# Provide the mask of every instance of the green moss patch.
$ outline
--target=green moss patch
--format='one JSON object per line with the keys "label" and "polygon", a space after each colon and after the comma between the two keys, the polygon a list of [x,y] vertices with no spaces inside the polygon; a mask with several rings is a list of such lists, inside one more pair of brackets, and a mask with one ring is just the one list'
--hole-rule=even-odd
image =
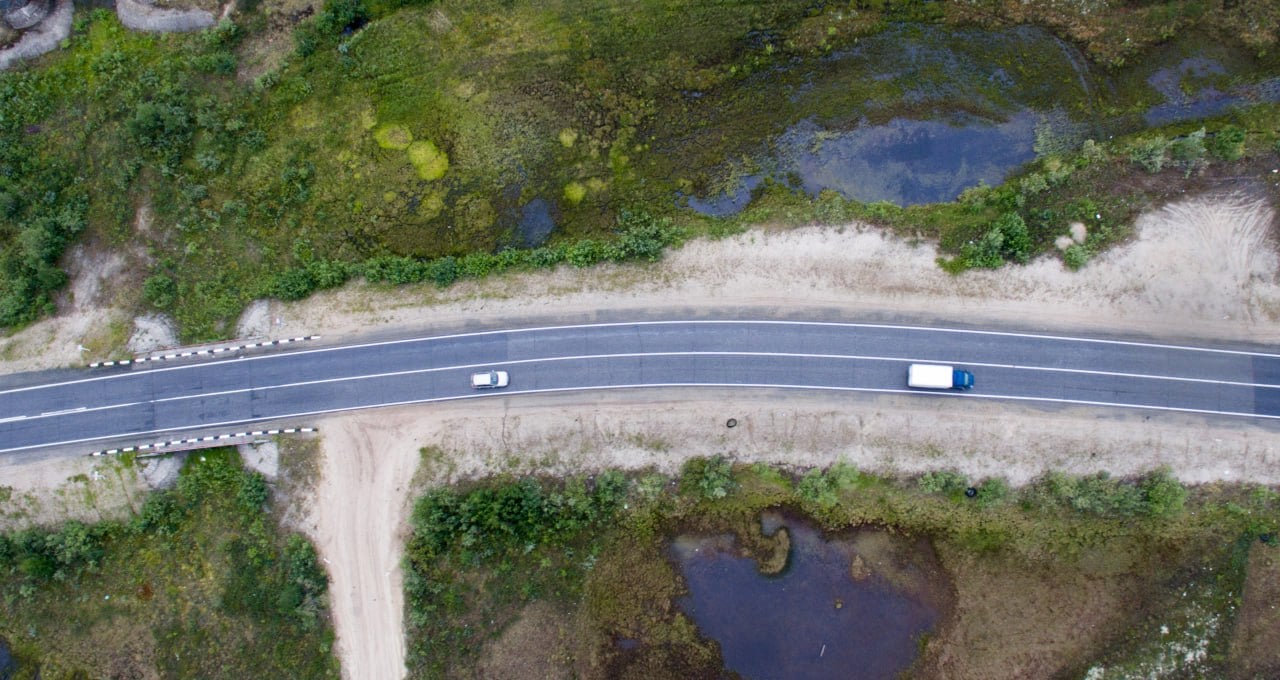
{"label": "green moss patch", "polygon": [[401,150],[409,148],[413,140],[413,134],[403,125],[388,124],[377,127],[374,131],[374,137],[379,147],[386,149]]}
{"label": "green moss patch", "polygon": [[449,160],[447,155],[437,148],[435,144],[428,140],[421,140],[414,142],[408,146],[407,153],[410,161],[415,168],[419,177],[424,180],[437,180],[443,177],[449,168]]}

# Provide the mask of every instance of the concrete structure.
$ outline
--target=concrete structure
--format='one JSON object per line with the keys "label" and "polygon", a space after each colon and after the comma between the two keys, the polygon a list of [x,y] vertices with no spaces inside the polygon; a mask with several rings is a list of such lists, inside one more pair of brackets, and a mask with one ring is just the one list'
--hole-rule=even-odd
{"label": "concrete structure", "polygon": [[12,28],[16,30],[24,30],[32,27],[44,20],[48,16],[50,9],[49,2],[45,0],[0,0],[0,17]]}

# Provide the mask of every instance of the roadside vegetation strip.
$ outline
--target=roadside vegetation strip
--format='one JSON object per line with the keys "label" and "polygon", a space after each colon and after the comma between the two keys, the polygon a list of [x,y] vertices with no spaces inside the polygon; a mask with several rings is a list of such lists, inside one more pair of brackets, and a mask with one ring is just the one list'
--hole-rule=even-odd
{"label": "roadside vegetation strip", "polygon": [[[1236,644],[1264,667],[1280,668],[1280,654],[1237,633],[1280,624],[1280,612],[1265,606],[1261,619],[1242,622],[1239,603],[1269,591],[1244,589],[1246,578],[1277,579],[1280,570],[1250,574],[1245,565],[1252,552],[1279,558],[1280,493],[1259,485],[1212,485],[1187,489],[1163,469],[1132,479],[1049,473],[1016,490],[1001,478],[973,479],[949,470],[911,478],[874,475],[840,462],[826,469],[794,471],[715,458],[689,460],[676,478],[649,469],[561,479],[502,476],[430,490],[413,505],[405,565],[409,678],[483,674],[485,669],[538,667],[550,678],[562,670],[582,678],[715,676],[724,666],[724,640],[710,641],[681,605],[691,594],[671,555],[676,537],[734,534],[734,554],[751,556],[762,573],[778,574],[797,556],[783,533],[762,528],[761,512],[780,510],[793,521],[813,522],[833,541],[876,526],[890,533],[854,542],[853,559],[832,563],[833,580],[871,578],[894,589],[915,589],[922,577],[945,593],[941,622],[921,641],[911,677],[1046,677],[1083,674],[1092,664],[1112,667],[1145,662],[1173,643],[1190,644],[1198,633],[1208,653],[1174,660],[1183,675],[1226,678],[1237,665]],[[778,604],[750,601],[751,593],[726,589],[724,607],[739,611]],[[922,542],[941,568],[915,556]]]}
{"label": "roadside vegetation strip", "polygon": [[129,360],[108,361],[91,363],[87,367],[92,368],[118,366],[193,357],[215,356],[224,353],[266,347],[281,346],[292,343],[316,340],[320,339],[321,335],[312,335],[224,347],[217,347],[208,349],[139,357]]}
{"label": "roadside vegetation strip", "polygon": [[317,428],[307,427],[263,430],[198,437],[125,447],[91,452],[88,456],[108,456],[135,452],[146,455],[157,455],[182,450],[187,446],[199,444],[213,444],[218,442],[262,436],[273,436],[282,434],[311,433],[317,432]]}
{"label": "roadside vegetation strip", "polygon": [[172,489],[152,492],[123,520],[87,524],[75,521],[0,535],[0,636],[9,642],[18,665],[14,678],[154,677],[159,678],[339,678],[338,664],[332,653],[334,638],[327,609],[328,579],[310,540],[281,526],[272,488],[261,474],[244,470],[234,449],[210,449],[186,460]]}

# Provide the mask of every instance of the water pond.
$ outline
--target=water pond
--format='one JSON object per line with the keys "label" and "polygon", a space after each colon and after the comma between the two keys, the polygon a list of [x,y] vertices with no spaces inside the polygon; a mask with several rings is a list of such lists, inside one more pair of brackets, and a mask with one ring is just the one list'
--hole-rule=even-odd
{"label": "water pond", "polygon": [[720,644],[726,670],[754,679],[892,678],[910,666],[918,654],[921,636],[935,629],[948,605],[949,591],[928,542],[912,540],[871,529],[829,538],[806,522],[771,512],[763,518],[762,527],[766,536],[784,532],[783,543],[790,542],[784,569],[776,575],[761,574],[761,563],[744,554],[738,540],[733,535],[681,536],[673,541],[670,549],[690,592],[678,604],[704,635]]}

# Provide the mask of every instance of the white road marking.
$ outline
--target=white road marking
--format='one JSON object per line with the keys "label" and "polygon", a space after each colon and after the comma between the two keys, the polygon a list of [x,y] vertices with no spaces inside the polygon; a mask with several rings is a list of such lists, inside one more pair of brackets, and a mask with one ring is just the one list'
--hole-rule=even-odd
{"label": "white road marking", "polygon": [[86,411],[88,407],[78,407],[74,408],[66,409],[55,411],[43,412],[38,416],[34,416],[34,418],[52,417],[57,416],[64,415]]}
{"label": "white road marking", "polygon": [[[711,319],[707,320],[663,320],[577,324],[478,331],[327,347],[275,354],[239,357],[247,361],[278,360],[282,358],[404,344],[507,334],[523,334],[549,331],[597,328],[619,328],[631,326],[713,325],[744,325],[802,326],[882,329],[929,333],[944,333],[1026,338],[1108,345],[1127,346],[1254,357],[1280,358],[1280,354],[1217,348],[1029,333],[868,323],[774,320],[736,320]],[[97,381],[139,376],[135,371],[48,384],[31,386],[0,391],[0,395]],[[206,369],[211,364],[188,364],[147,369],[146,373]]]}

